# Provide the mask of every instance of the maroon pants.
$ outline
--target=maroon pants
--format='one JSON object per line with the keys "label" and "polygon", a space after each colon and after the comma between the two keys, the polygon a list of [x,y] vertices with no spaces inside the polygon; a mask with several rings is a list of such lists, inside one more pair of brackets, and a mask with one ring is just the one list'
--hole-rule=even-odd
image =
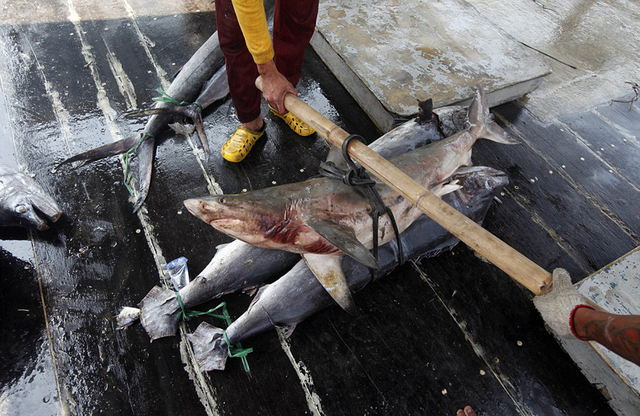
{"label": "maroon pants", "polygon": [[[231,0],[215,0],[217,28],[221,48],[225,56],[230,93],[239,121],[245,123],[256,119],[260,116],[261,93],[255,86],[255,81],[259,74],[252,57],[246,46]],[[275,0],[275,5],[273,31],[273,41],[276,67],[289,81],[295,87],[300,78],[305,50],[314,31],[318,9],[318,0]]]}

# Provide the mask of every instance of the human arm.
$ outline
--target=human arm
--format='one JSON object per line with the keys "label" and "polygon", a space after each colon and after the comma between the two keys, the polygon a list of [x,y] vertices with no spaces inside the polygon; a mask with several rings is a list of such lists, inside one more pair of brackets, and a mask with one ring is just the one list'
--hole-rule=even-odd
{"label": "human arm", "polygon": [[577,338],[586,341],[593,340],[626,359],[640,365],[640,316],[634,315],[616,315],[594,308],[586,297],[582,296],[572,284],[568,272],[563,269],[554,269],[553,274],[553,287],[550,293],[534,297],[534,304],[543,317],[545,321],[558,336],[565,338]]}
{"label": "human arm", "polygon": [[591,340],[595,341],[624,358],[640,366],[640,316],[636,315],[616,315],[601,311],[584,308],[578,308],[573,315],[573,326],[578,336],[585,340]]}

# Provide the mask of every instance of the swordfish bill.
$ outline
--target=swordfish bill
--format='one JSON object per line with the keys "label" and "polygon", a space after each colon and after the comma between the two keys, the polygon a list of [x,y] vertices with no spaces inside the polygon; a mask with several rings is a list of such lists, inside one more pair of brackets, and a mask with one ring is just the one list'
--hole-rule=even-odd
{"label": "swordfish bill", "polygon": [[[283,250],[301,254],[307,265],[332,297],[347,311],[353,312],[355,308],[341,265],[341,256],[346,255],[374,269],[379,266],[369,251],[373,245],[371,208],[369,202],[351,187],[333,179],[315,178],[307,181],[277,186],[236,195],[218,195],[187,200],[183,202],[191,213],[225,234],[260,247]],[[423,187],[439,197],[461,188],[456,184],[446,181],[460,166],[471,166],[471,147],[481,137],[504,144],[517,144],[491,119],[483,92],[479,91],[469,107],[468,116],[470,127],[442,140],[393,158],[389,161]],[[384,203],[393,212],[400,234],[423,213],[395,190],[376,179],[376,188]],[[385,244],[395,236],[390,220],[385,216],[378,222],[379,245]]]}

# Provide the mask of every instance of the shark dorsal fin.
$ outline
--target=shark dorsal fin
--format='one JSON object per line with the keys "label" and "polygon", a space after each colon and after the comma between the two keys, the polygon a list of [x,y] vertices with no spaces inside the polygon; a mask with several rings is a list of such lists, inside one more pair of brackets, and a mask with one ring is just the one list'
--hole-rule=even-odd
{"label": "shark dorsal fin", "polygon": [[332,222],[314,218],[306,220],[307,225],[317,233],[339,249],[345,254],[368,267],[374,269],[378,269],[379,265],[376,259],[364,245],[357,240],[353,231],[349,228],[338,225]]}
{"label": "shark dorsal fin", "polygon": [[356,307],[347,284],[341,264],[343,256],[338,255],[312,254],[307,253],[302,255],[309,268],[332,298],[346,311],[355,315],[357,311]]}

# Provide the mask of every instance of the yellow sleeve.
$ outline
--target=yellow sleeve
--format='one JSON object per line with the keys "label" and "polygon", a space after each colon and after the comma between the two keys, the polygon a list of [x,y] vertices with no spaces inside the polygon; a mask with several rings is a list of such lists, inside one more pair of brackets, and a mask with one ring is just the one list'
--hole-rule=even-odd
{"label": "yellow sleeve", "polygon": [[263,0],[232,0],[235,12],[248,48],[256,64],[265,64],[274,58],[273,46],[268,29],[265,10]]}

